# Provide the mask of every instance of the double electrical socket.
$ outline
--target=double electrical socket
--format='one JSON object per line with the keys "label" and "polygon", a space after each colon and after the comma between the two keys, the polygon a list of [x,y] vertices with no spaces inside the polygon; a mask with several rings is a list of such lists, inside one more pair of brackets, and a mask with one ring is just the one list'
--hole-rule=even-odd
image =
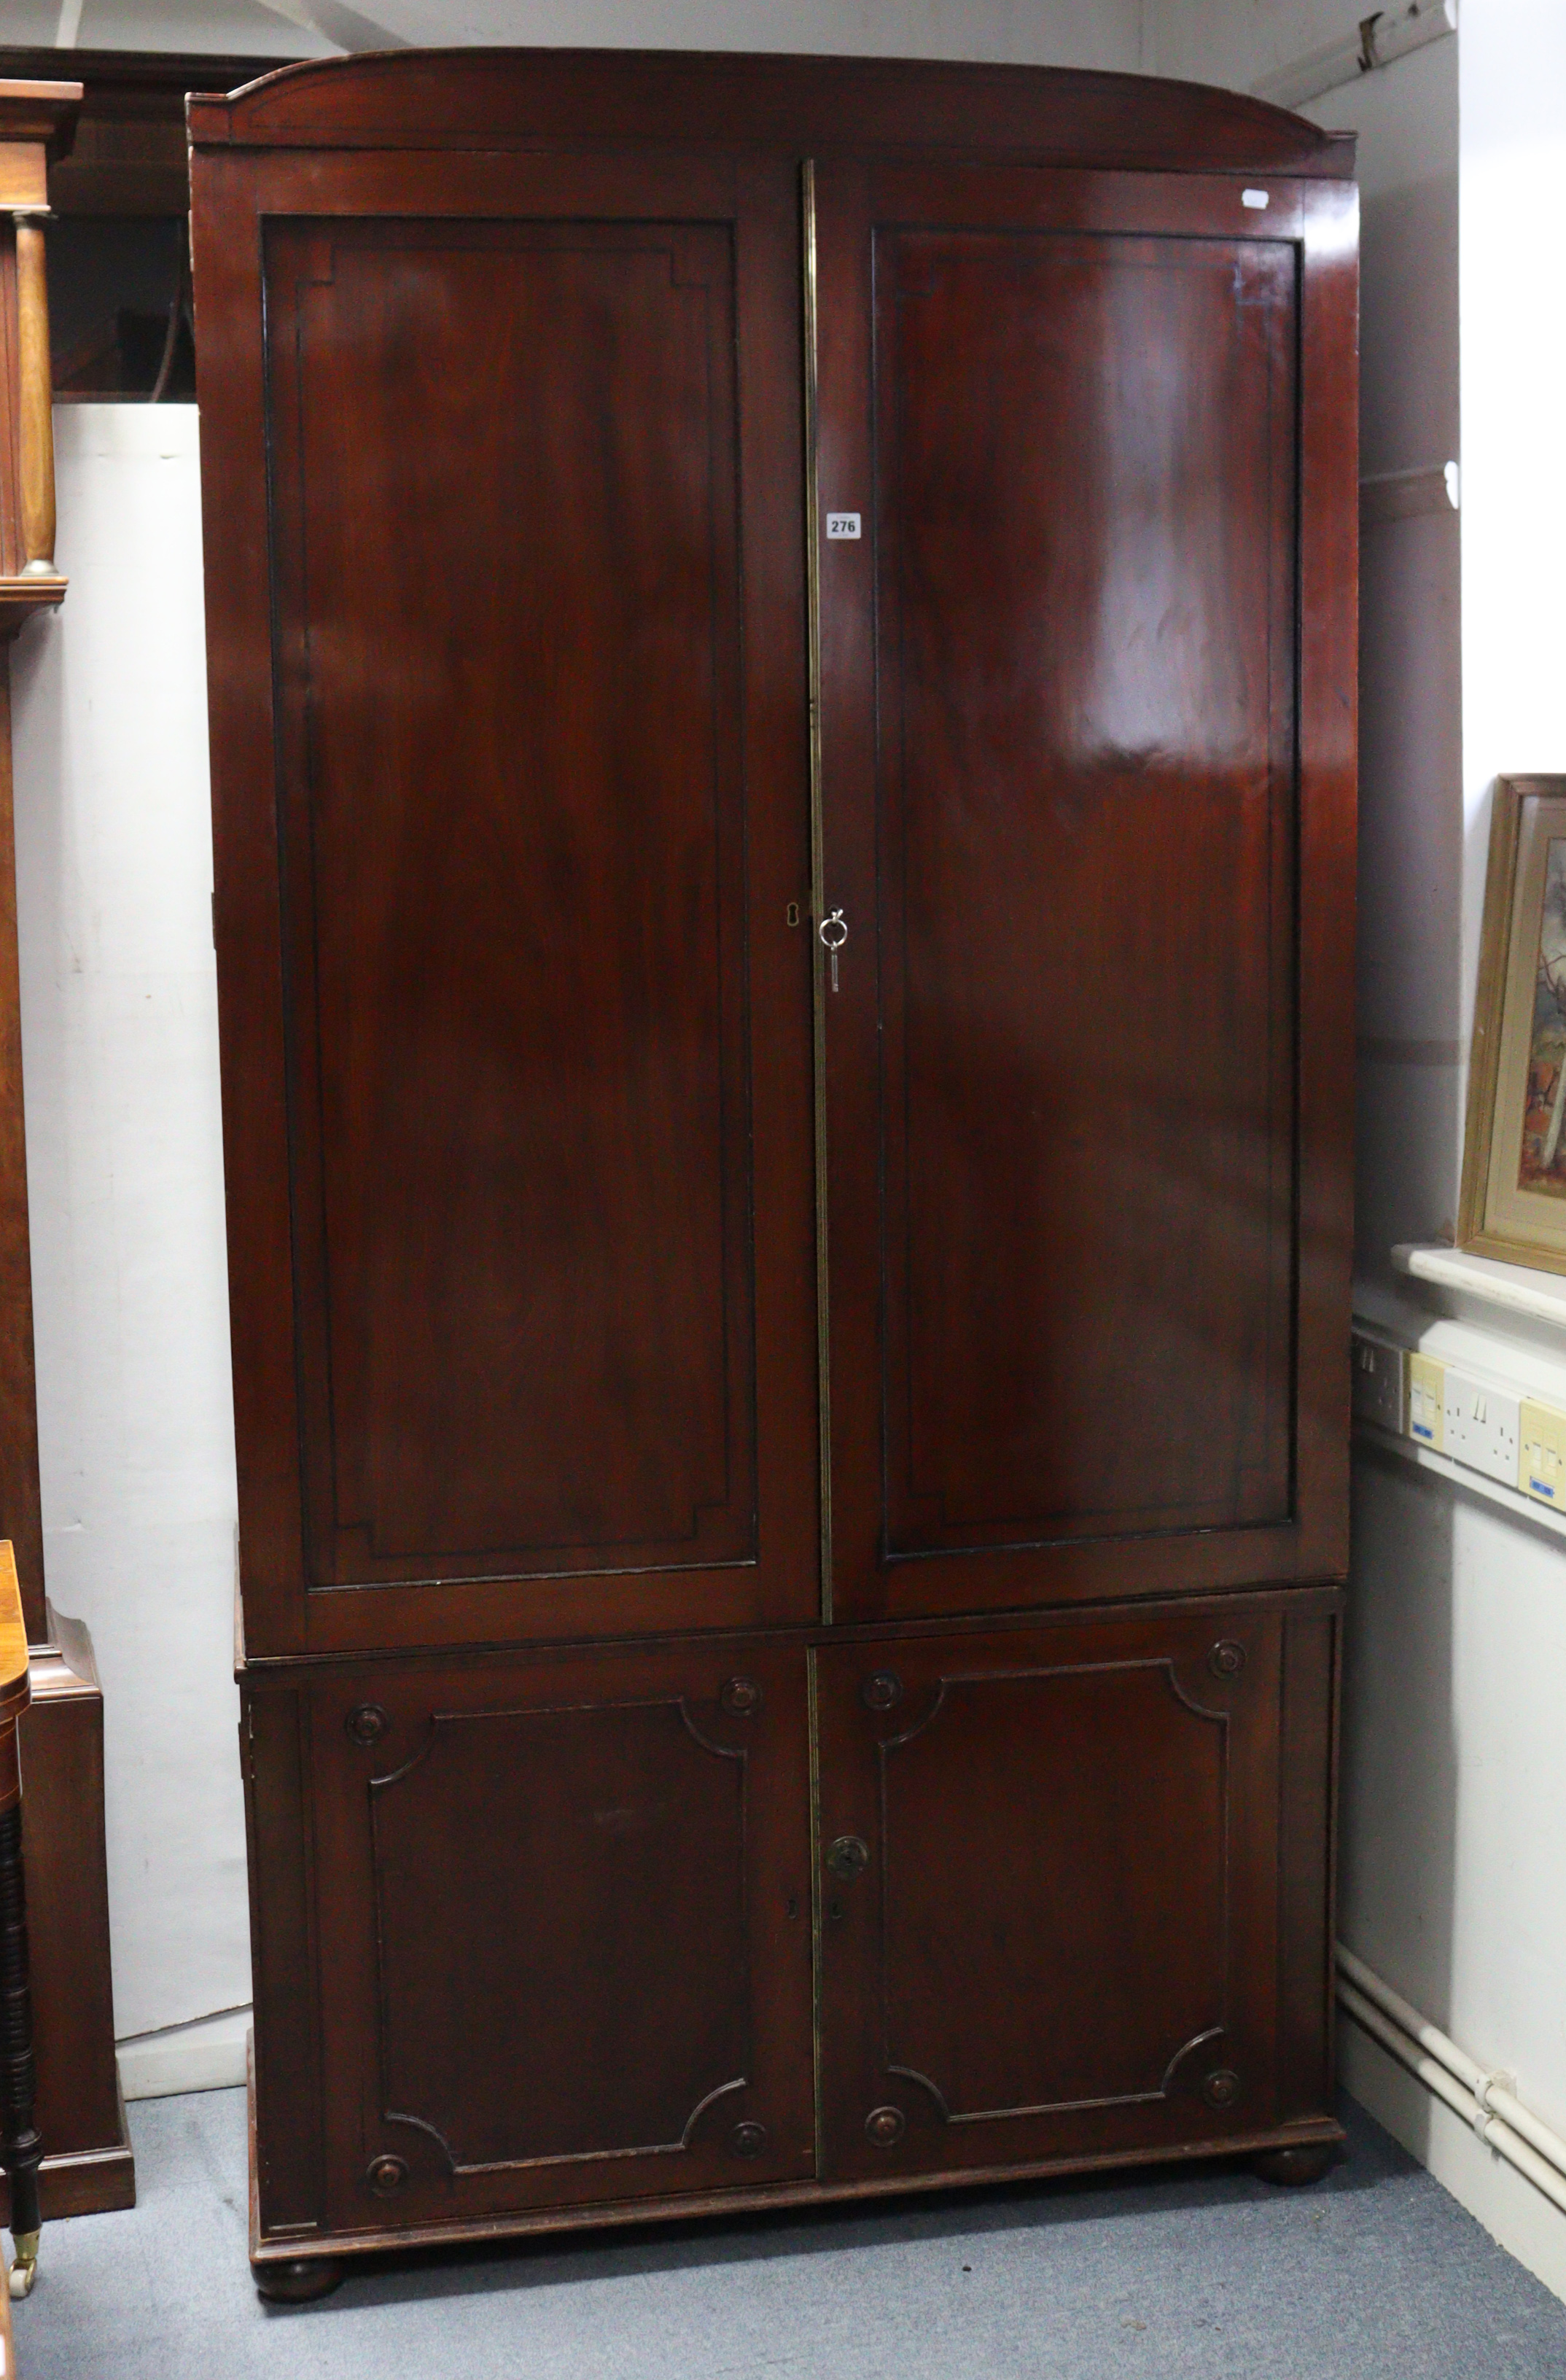
{"label": "double electrical socket", "polygon": [[1566,1414],[1527,1399],[1521,1406],[1522,1464],[1517,1482],[1526,1494],[1551,1505],[1566,1506]]}
{"label": "double electrical socket", "polygon": [[1355,1332],[1354,1342],[1354,1410],[1356,1416],[1414,1439],[1506,1485],[1566,1510],[1566,1414],[1517,1397],[1439,1359],[1406,1350],[1366,1333]]}
{"label": "double electrical socket", "polygon": [[1521,1402],[1516,1397],[1480,1382],[1449,1366],[1444,1367],[1443,1423],[1443,1451],[1452,1458],[1513,1488],[1520,1484],[1519,1450],[1521,1432]]}
{"label": "double electrical socket", "polygon": [[1369,1421],[1395,1434],[1404,1435],[1407,1426],[1404,1408],[1406,1351],[1394,1344],[1357,1331],[1353,1336],[1353,1411],[1354,1418]]}

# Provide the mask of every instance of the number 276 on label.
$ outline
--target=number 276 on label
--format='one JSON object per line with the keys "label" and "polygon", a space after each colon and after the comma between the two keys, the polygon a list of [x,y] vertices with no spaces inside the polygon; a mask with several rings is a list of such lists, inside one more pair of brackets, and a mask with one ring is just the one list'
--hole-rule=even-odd
{"label": "number 276 on label", "polygon": [[861,536],[861,516],[856,512],[829,512],[826,516],[826,533],[829,540],[859,540]]}

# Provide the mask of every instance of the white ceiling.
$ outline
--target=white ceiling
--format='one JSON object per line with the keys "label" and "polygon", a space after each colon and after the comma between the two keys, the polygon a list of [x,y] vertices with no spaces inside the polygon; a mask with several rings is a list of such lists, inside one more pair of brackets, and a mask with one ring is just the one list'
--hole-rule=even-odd
{"label": "white ceiling", "polygon": [[1132,68],[1138,64],[1143,0],[0,0],[0,39],[14,44],[266,55],[312,55],[406,44],[521,43],[796,51],[985,58]]}

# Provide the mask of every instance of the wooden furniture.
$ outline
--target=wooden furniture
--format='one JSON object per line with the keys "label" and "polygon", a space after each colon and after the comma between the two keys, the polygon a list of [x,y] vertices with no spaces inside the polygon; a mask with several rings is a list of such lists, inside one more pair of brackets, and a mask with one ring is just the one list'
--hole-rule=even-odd
{"label": "wooden furniture", "polygon": [[[55,1611],[46,1597],[41,1510],[17,931],[9,693],[10,644],[30,620],[60,605],[67,581],[56,566],[47,298],[42,253],[50,164],[68,151],[81,91],[76,83],[0,80],[0,1535],[13,1543],[30,1661],[30,1705],[20,1730],[27,1767],[26,1858],[32,1894],[31,1965],[37,2001],[37,2124],[46,2144],[40,2184],[42,2211],[51,2217],[133,2204],[134,2164],[119,2091],[113,2023],[103,1804],[103,1701],[87,1630]],[[10,2220],[7,2192],[0,2186],[0,2221]]]}
{"label": "wooden furniture", "polygon": [[255,1957],[253,2261],[272,2294],[310,2295],[367,2248],[1242,2151],[1304,2180],[1329,2155],[1334,1697],[1346,1522],[1355,637],[1355,206],[1350,142],[1239,96],[1114,76],[804,59],[460,52],[327,63],[191,104],[227,1194],[240,1500],[243,1696]]}
{"label": "wooden furniture", "polygon": [[[134,221],[186,215],[190,199],[184,103],[190,90],[231,89],[291,62],[289,58],[73,47],[67,55],[72,76],[81,90],[74,133],[67,148],[49,159],[48,199],[51,216],[68,220]],[[63,62],[60,49],[0,45],[0,79],[47,79]]]}
{"label": "wooden furniture", "polygon": [[[228,89],[289,62],[285,58],[74,49],[67,55],[81,94],[72,140],[48,158],[49,276],[53,320],[55,402],[141,401],[162,382],[165,398],[188,400],[193,393],[193,356],[188,343],[188,274],[184,238],[189,202],[185,99],[190,90]],[[60,67],[60,50],[0,46],[0,81],[48,80]]]}
{"label": "wooden furniture", "polygon": [[33,2046],[22,1824],[22,1780],[18,1722],[30,1701],[28,1641],[13,1546],[0,1539],[0,2156],[9,2186],[9,2214],[15,2253],[5,2297],[28,2295],[35,2277],[41,2228],[39,2179],[42,2143],[33,2119],[37,2077]]}

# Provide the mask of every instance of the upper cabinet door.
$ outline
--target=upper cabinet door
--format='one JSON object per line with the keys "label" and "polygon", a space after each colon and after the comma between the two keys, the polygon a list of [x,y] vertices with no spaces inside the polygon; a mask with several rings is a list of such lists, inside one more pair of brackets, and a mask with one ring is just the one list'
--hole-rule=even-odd
{"label": "upper cabinet door", "polygon": [[251,1651],[807,1620],[818,1609],[818,1541],[809,926],[799,213],[789,167],[555,154],[203,160],[197,183],[217,834],[217,910],[245,1591]]}
{"label": "upper cabinet door", "polygon": [[814,177],[823,907],[847,934],[821,978],[827,1101],[833,1613],[857,1621],[1333,1572],[1343,1563],[1354,673],[1354,311],[1353,189],[1205,177],[832,164]]}

